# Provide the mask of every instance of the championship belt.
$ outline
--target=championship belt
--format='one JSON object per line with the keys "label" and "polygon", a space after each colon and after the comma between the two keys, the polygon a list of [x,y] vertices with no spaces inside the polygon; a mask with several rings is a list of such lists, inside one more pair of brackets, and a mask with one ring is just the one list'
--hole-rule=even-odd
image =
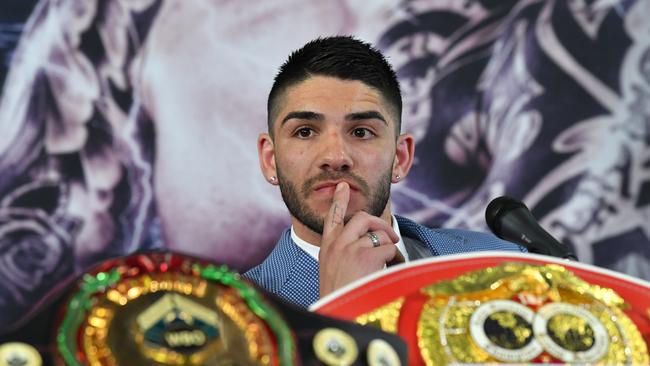
{"label": "championship belt", "polygon": [[402,336],[409,345],[410,365],[436,365],[490,363],[538,363],[611,365],[616,364],[648,365],[649,361],[647,344],[650,340],[650,283],[588,265],[532,254],[484,252],[440,257],[416,261],[399,266],[353,284],[321,300],[312,307],[316,312],[371,325]]}
{"label": "championship belt", "polygon": [[279,313],[251,286],[226,268],[205,264],[178,255],[163,253],[144,254],[105,262],[98,271],[84,276],[67,304],[56,339],[62,365],[149,365],[153,364],[172,365],[248,365],[295,364],[296,346],[290,329]]}
{"label": "championship belt", "polygon": [[105,262],[78,280],[65,299],[56,331],[56,364],[69,366],[86,365],[108,366],[175,365],[406,365],[407,349],[400,337],[373,328],[312,313],[295,307],[259,289],[224,266],[217,266],[189,257],[171,253],[158,252],[134,255]]}

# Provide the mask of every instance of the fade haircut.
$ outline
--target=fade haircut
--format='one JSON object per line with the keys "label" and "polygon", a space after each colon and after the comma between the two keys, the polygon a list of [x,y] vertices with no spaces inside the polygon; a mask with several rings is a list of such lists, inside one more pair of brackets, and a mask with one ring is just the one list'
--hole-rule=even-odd
{"label": "fade haircut", "polygon": [[379,92],[383,101],[387,104],[395,122],[396,136],[400,135],[401,123],[402,99],[398,80],[394,71],[383,55],[371,45],[349,36],[332,36],[334,37],[319,38],[309,42],[301,48],[293,52],[280,68],[268,97],[267,106],[267,121],[269,134],[273,137],[273,122],[277,117],[282,98],[289,88],[313,76],[326,76],[335,77],[343,80],[360,81]]}

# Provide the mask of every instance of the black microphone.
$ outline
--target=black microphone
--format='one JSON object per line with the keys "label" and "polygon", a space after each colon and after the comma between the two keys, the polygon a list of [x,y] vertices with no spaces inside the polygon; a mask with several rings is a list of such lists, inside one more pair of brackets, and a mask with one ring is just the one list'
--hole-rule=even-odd
{"label": "black microphone", "polygon": [[532,253],[542,254],[566,259],[577,260],[577,258],[569,247],[559,242],[541,227],[525,204],[513,198],[505,196],[494,198],[488,205],[485,214],[485,218],[488,226],[495,235],[503,239],[522,245]]}

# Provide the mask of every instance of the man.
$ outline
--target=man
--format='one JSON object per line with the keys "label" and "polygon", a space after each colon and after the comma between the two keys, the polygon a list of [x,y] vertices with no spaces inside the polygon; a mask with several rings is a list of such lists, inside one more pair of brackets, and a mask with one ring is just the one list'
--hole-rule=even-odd
{"label": "man", "polygon": [[359,278],[385,268],[387,264],[431,256],[481,250],[524,250],[516,245],[483,233],[444,229],[429,229],[404,218],[392,214],[389,200],[390,186],[406,177],[413,161],[414,141],[412,135],[400,133],[402,103],[399,85],[394,72],[383,56],[370,45],[349,37],[331,37],[312,41],[293,53],[280,69],[268,98],[268,132],[258,137],[258,151],[261,169],[269,182],[280,187],[283,199],[291,214],[292,226],[284,232],[275,248],[264,262],[244,274],[262,287],[297,305],[306,307],[325,295]]}

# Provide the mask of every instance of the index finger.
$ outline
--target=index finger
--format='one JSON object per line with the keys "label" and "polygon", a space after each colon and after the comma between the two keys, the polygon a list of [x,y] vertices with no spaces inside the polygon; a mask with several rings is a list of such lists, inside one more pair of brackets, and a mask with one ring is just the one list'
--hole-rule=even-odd
{"label": "index finger", "polygon": [[340,234],[344,227],[344,219],[350,196],[350,188],[348,182],[341,182],[337,184],[333,197],[332,204],[328,213],[325,218],[325,219],[321,244],[321,250],[324,245],[327,245],[334,241]]}

